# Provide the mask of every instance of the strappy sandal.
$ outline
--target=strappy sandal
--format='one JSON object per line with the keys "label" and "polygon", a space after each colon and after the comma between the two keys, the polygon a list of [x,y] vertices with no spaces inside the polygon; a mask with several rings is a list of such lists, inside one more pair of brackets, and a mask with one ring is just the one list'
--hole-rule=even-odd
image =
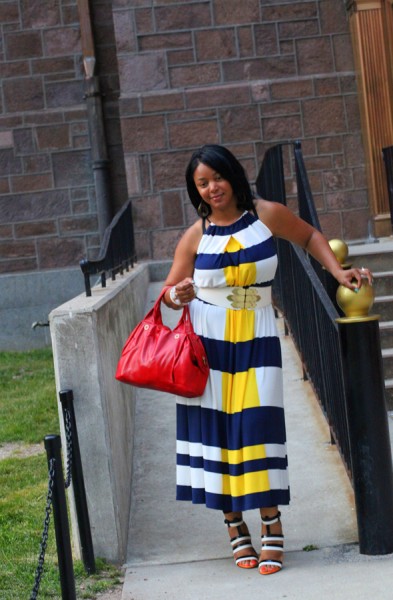
{"label": "strappy sandal", "polygon": [[282,561],[275,558],[270,558],[262,559],[262,552],[272,551],[276,553],[280,553],[282,558],[284,545],[284,536],[281,534],[272,534],[270,529],[272,525],[277,523],[281,524],[280,518],[282,514],[278,511],[276,515],[272,517],[261,517],[262,525],[266,527],[266,534],[261,534],[261,554],[258,566],[259,572],[262,575],[266,575],[273,574],[281,570],[283,566]]}
{"label": "strappy sandal", "polygon": [[[248,569],[256,568],[258,565],[258,557],[256,552],[252,545],[248,528],[241,517],[230,522],[227,518],[224,521],[228,528],[236,528],[236,533],[234,537],[231,536],[231,532],[229,532],[231,544],[236,565],[241,568]],[[249,554],[242,556],[236,556],[241,550],[250,549]],[[249,563],[247,564],[241,564],[243,563]]]}

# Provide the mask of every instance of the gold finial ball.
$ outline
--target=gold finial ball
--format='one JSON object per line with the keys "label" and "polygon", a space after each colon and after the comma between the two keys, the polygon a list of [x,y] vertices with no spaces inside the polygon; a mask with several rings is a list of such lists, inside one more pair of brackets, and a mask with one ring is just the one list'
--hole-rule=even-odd
{"label": "gold finial ball", "polygon": [[[362,286],[356,292],[342,285],[337,288],[336,297],[337,302],[347,318],[367,317],[374,303],[374,292],[373,288],[369,283],[367,279],[363,277],[362,282]],[[357,280],[353,280],[354,283]]]}
{"label": "gold finial ball", "polygon": [[349,251],[347,244],[343,240],[337,239],[333,239],[328,242],[340,265],[343,265],[346,261]]}

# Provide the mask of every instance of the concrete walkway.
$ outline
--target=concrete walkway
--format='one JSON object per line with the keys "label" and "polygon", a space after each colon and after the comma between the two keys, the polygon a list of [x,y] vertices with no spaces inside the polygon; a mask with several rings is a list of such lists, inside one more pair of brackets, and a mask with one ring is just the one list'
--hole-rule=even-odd
{"label": "concrete walkway", "polygon": [[[291,491],[292,501],[290,506],[281,508],[285,537],[285,568],[279,574],[269,577],[261,577],[257,570],[246,571],[235,567],[222,514],[204,507],[175,501],[175,398],[169,395],[140,390],[137,402],[134,478],[126,571],[122,600],[239,600],[264,596],[269,599],[312,600],[323,598],[369,600],[371,595],[378,600],[392,597],[393,555],[370,557],[359,554],[353,492],[341,461],[335,448],[330,445],[330,434],[309,383],[303,381],[300,362],[291,340],[283,335],[283,319],[278,319],[283,354],[284,384]],[[260,525],[257,511],[244,513],[257,550],[259,545]],[[151,306],[162,284],[150,284],[146,310]],[[170,310],[163,319],[172,327],[179,315]]]}

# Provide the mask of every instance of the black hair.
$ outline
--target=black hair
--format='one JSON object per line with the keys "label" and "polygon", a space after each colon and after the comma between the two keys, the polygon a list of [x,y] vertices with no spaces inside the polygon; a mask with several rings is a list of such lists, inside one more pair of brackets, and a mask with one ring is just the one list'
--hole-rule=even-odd
{"label": "black hair", "polygon": [[208,166],[230,183],[237,201],[237,206],[239,210],[254,210],[253,195],[251,188],[244,169],[235,156],[226,148],[222,146],[214,144],[209,144],[203,146],[194,152],[186,169],[186,180],[188,195],[197,212],[202,200],[194,181],[194,173],[198,165],[202,163]]}

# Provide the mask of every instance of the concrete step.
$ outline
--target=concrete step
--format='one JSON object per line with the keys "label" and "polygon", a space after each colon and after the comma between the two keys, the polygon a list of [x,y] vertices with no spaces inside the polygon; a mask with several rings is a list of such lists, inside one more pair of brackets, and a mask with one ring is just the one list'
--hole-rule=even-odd
{"label": "concrete step", "polygon": [[380,340],[382,349],[389,348],[393,347],[393,321],[380,321],[379,324]]}
{"label": "concrete step", "polygon": [[380,314],[380,321],[393,321],[393,295],[387,295],[385,296],[377,296],[375,297],[373,306],[371,310],[371,314]]}
{"label": "concrete step", "polygon": [[374,272],[383,272],[393,270],[393,237],[391,238],[385,238],[376,243],[360,244],[349,245],[349,254],[347,262],[357,267],[365,266]]}
{"label": "concrete step", "polygon": [[393,295],[393,271],[385,271],[383,272],[373,272],[374,280],[373,284],[374,290],[376,296],[382,296]]}
{"label": "concrete step", "polygon": [[393,378],[393,348],[384,348],[386,349],[382,349],[383,367],[385,380]]}
{"label": "concrete step", "polygon": [[385,399],[388,412],[393,410],[393,378],[387,378],[389,379],[385,379]]}

